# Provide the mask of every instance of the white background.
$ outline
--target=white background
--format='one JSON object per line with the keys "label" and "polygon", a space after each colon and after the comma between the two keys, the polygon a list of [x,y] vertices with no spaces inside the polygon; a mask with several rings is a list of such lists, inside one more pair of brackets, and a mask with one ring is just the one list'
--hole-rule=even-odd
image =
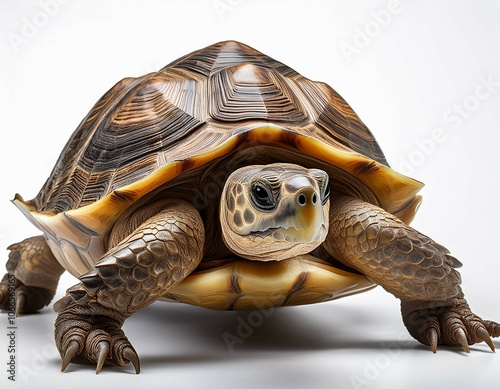
{"label": "white background", "polygon": [[[499,184],[500,68],[500,1],[492,1],[357,1],[253,1],[247,0],[193,1],[91,1],[62,0],[18,1],[4,0],[0,2],[0,126],[1,130],[0,243],[3,260],[7,260],[7,245],[38,233],[9,201],[17,191],[27,199],[34,197],[50,172],[66,140],[97,99],[119,79],[154,71],[184,54],[222,40],[237,39],[281,61],[313,80],[326,81],[348,101],[376,136],[392,166],[426,183],[423,203],[413,225],[447,247],[465,264],[461,271],[466,295],[474,311],[485,318],[500,320]],[[51,337],[55,315],[49,306],[40,314],[18,318],[18,367],[15,386],[7,381],[6,315],[0,318],[0,386],[88,388],[94,385],[122,388],[141,386],[195,387],[378,388],[465,387],[498,388],[500,384],[500,355],[489,352],[485,344],[472,346],[469,356],[455,348],[440,347],[436,356],[408,336],[400,319],[398,301],[378,287],[372,292],[324,304],[275,310],[265,318],[254,312],[215,312],[188,306],[157,303],[128,320],[124,328],[142,359],[142,374],[135,376],[132,368],[106,368],[96,377],[91,366],[70,365],[66,373],[59,373],[60,361]],[[236,336],[241,321],[255,326],[231,352],[222,338],[225,332]],[[61,280],[56,298],[77,281],[66,274]]]}

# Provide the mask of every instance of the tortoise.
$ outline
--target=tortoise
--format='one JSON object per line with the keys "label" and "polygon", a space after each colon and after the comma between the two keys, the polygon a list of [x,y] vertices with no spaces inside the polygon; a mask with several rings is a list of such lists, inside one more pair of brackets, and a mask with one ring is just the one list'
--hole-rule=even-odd
{"label": "tortoise", "polygon": [[35,198],[27,201],[17,194],[13,202],[43,234],[12,245],[0,291],[0,303],[7,308],[9,284],[15,283],[16,314],[35,312],[51,302],[60,276],[66,270],[80,279],[53,307],[58,314],[55,324],[55,339],[64,371],[70,362],[95,364],[97,374],[106,362],[122,366],[132,363],[137,374],[140,370],[138,355],[120,327],[129,316],[159,299],[222,310],[253,309],[324,302],[372,289],[378,284],[401,300],[402,319],[410,334],[435,352],[438,344],[460,346],[469,353],[468,345],[484,341],[494,350],[492,338],[500,335],[500,325],[472,314],[460,287],[459,262],[446,248],[409,226],[422,199],[417,193],[424,185],[391,169],[376,139],[343,98],[325,83],[311,81],[287,66],[242,43],[227,40],[190,53],[154,73],[121,80],[97,102],[67,142],[51,174]]}

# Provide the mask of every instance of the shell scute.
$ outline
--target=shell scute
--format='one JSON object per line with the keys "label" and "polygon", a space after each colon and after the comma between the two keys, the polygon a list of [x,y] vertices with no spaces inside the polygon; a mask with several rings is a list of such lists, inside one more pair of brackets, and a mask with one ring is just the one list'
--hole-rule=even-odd
{"label": "shell scute", "polygon": [[211,116],[215,119],[228,122],[250,119],[256,120],[261,119],[279,122],[287,121],[295,123],[305,122],[306,118],[298,101],[283,78],[269,69],[250,63],[246,63],[220,70],[210,77],[211,93],[215,98],[209,100]]}

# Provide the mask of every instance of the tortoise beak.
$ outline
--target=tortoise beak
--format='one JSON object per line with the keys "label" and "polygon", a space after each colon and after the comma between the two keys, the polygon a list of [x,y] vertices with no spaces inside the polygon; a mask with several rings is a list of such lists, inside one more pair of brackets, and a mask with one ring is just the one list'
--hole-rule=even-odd
{"label": "tortoise beak", "polygon": [[313,187],[306,187],[299,191],[295,196],[295,201],[296,213],[294,217],[295,219],[295,226],[299,239],[304,242],[311,242],[318,238],[318,235],[325,222],[323,209],[319,194],[316,191]]}

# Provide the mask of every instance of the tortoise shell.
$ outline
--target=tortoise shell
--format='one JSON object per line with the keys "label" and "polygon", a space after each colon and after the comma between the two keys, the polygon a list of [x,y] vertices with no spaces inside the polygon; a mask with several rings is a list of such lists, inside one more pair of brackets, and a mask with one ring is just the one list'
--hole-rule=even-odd
{"label": "tortoise shell", "polygon": [[50,247],[63,266],[77,277],[89,271],[106,251],[106,239],[117,218],[131,206],[159,188],[175,185],[179,177],[194,177],[210,169],[220,169],[226,158],[247,150],[261,162],[271,161],[273,155],[279,155],[278,159],[324,169],[335,177],[331,185],[380,206],[409,224],[421,199],[416,194],[423,184],[391,170],[374,137],[342,97],[326,84],[309,80],[287,66],[243,44],[233,41],[218,43],[182,57],[157,72],[121,80],[99,100],[69,139],[50,176],[36,197],[26,202],[17,194],[14,202],[45,235]]}

